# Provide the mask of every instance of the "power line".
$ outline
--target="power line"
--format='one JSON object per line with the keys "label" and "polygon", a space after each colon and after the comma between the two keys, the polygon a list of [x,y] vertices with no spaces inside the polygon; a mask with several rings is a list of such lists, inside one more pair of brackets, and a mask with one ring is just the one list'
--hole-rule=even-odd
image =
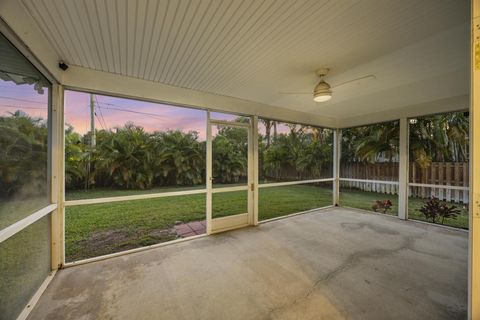
{"label": "power line", "polygon": [[152,116],[162,120],[166,119],[165,118],[165,117],[155,114],[142,112],[138,111],[134,111],[129,109],[123,109],[110,107],[100,106],[98,107],[101,108],[109,110],[115,110],[119,111],[132,113],[144,115]]}
{"label": "power line", "polygon": [[100,118],[97,113],[98,112],[95,112],[95,116],[96,116],[103,130],[107,130],[108,128],[106,124],[104,118],[103,120],[103,115],[102,115],[100,110],[102,109],[98,108],[100,116]]}
{"label": "power line", "polygon": [[[142,114],[154,116],[165,119],[166,117],[159,115],[160,114],[146,113],[138,111],[134,111],[129,109],[125,109],[125,107],[123,106],[111,103],[103,102],[98,103],[101,104],[116,107],[120,108],[122,110],[127,110],[130,112]],[[102,107],[105,108],[107,107]],[[115,108],[114,110],[116,110]]]}
{"label": "power line", "polygon": [[22,109],[28,109],[43,110],[47,111],[47,108],[35,107],[25,107],[12,105],[0,104],[0,106],[11,108],[16,108],[21,110]]}
{"label": "power line", "polygon": [[108,127],[104,118],[103,113],[101,109],[98,101],[97,96],[95,96],[96,105],[99,111],[101,119],[103,120],[103,125],[104,123],[105,129],[103,130],[107,130]]}
{"label": "power line", "polygon": [[27,102],[39,104],[46,105],[46,102],[32,101],[34,100],[23,99],[11,97],[5,96],[0,96],[0,98],[2,98],[12,100],[24,102]]}
{"label": "power line", "polygon": [[94,114],[98,121],[100,125],[103,130],[107,130],[104,128],[104,126],[101,121],[101,120],[98,116],[96,112],[94,112]]}

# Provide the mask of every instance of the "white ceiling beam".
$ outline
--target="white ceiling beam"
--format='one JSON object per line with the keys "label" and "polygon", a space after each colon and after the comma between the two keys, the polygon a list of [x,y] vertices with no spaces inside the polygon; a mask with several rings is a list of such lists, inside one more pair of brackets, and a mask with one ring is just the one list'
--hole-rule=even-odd
{"label": "white ceiling beam", "polygon": [[147,101],[206,109],[222,112],[231,112],[239,114],[252,115],[274,119],[332,128],[337,127],[337,121],[333,119],[287,109],[251,101],[183,88],[176,87],[154,82],[111,73],[93,70],[75,66],[71,66],[63,75],[62,82],[67,88],[127,98],[138,99]]}
{"label": "white ceiling beam", "polygon": [[355,117],[340,119],[339,118],[337,123],[340,128],[345,128],[370,124],[396,120],[403,118],[410,118],[441,113],[447,112],[460,111],[464,110],[467,111],[469,107],[469,95],[462,95],[458,96],[409,106],[405,106],[374,113],[370,113]]}

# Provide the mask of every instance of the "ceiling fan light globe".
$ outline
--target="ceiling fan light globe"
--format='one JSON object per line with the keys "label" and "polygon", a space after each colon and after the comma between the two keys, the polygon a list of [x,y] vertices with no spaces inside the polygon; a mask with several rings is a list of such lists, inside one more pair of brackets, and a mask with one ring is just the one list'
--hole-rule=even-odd
{"label": "ceiling fan light globe", "polygon": [[313,98],[315,102],[325,102],[331,99],[332,95],[332,91],[330,85],[324,81],[322,79],[316,86],[314,90]]}
{"label": "ceiling fan light globe", "polygon": [[316,102],[325,102],[331,99],[331,94],[327,94],[329,93],[325,94],[321,94],[315,95],[314,96],[313,100]]}

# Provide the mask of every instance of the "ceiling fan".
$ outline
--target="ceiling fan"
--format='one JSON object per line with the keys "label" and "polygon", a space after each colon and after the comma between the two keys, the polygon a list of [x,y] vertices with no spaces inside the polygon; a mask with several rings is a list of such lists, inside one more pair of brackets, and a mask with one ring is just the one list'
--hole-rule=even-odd
{"label": "ceiling fan", "polygon": [[[376,79],[375,75],[368,75],[343,82],[336,85],[332,86],[325,81],[324,78],[329,72],[329,68],[321,68],[316,70],[316,74],[320,79],[320,80],[313,90],[313,99],[316,102],[325,102],[331,99],[333,91],[332,90],[348,84],[358,83],[370,80],[374,80]],[[311,95],[312,92],[280,92],[280,94],[307,94]]]}

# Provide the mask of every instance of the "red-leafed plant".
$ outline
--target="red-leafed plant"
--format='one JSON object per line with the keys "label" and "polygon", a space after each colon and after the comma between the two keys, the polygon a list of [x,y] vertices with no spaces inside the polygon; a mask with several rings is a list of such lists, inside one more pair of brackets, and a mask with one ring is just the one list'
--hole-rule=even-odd
{"label": "red-leafed plant", "polygon": [[441,201],[435,197],[431,197],[429,201],[425,203],[425,204],[420,210],[424,215],[427,221],[430,221],[436,224],[439,220],[439,223],[443,224],[445,218],[451,218],[455,219],[460,213],[460,210],[454,205],[448,206],[446,202]]}
{"label": "red-leafed plant", "polygon": [[373,211],[377,212],[377,210],[382,210],[386,215],[386,213],[392,206],[393,205],[391,201],[387,199],[388,200],[377,200],[373,203],[372,207]]}

